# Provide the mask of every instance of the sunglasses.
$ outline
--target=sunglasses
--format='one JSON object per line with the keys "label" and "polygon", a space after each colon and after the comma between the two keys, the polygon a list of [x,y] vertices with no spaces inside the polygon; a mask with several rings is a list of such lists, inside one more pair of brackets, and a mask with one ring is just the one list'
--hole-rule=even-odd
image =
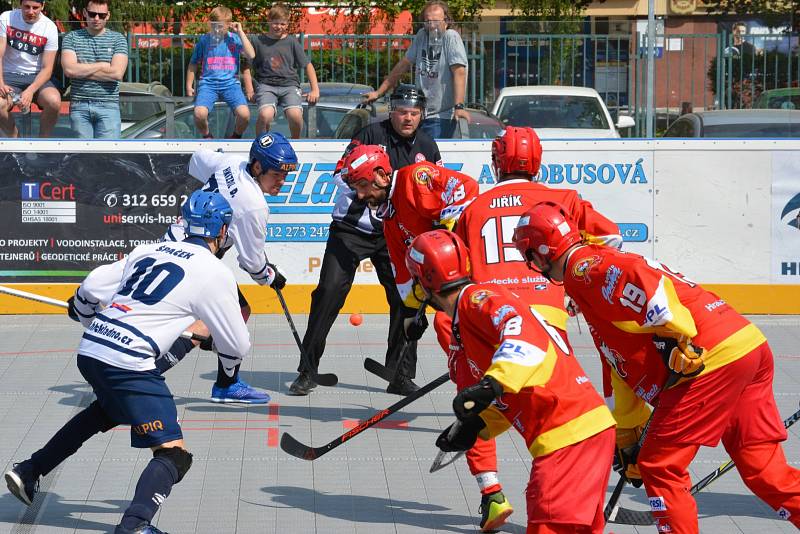
{"label": "sunglasses", "polygon": [[102,20],[104,20],[108,17],[109,13],[107,12],[98,12],[86,10],[89,19],[98,18]]}

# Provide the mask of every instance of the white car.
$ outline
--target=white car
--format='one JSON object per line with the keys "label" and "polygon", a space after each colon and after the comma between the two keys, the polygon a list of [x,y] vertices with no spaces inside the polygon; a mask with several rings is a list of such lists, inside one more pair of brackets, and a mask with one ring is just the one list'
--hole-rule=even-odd
{"label": "white car", "polygon": [[615,124],[605,104],[597,91],[591,88],[564,86],[517,86],[502,89],[495,102],[491,113],[508,126],[531,127],[535,129],[540,138],[620,138],[618,130],[635,126],[634,119],[628,116],[620,116]]}

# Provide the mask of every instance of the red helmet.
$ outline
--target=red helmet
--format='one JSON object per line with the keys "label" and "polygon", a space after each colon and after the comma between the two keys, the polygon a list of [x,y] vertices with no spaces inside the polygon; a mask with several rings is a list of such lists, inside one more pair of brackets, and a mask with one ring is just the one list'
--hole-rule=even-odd
{"label": "red helmet", "polygon": [[502,134],[493,140],[492,147],[492,159],[497,179],[506,174],[516,173],[527,174],[532,177],[538,175],[542,157],[542,147],[538,136],[532,128],[526,127],[516,127],[508,126]]}
{"label": "red helmet", "polygon": [[361,180],[365,180],[371,183],[374,181],[374,171],[380,167],[387,174],[391,174],[392,170],[389,157],[385,151],[379,145],[359,145],[355,147],[345,156],[341,172],[341,177],[348,185]]}
{"label": "red helmet", "polygon": [[531,250],[549,262],[560,256],[571,246],[581,242],[582,238],[577,225],[562,205],[554,202],[543,202],[535,205],[520,218],[514,232],[513,240],[516,247],[525,259],[529,259],[528,251]]}
{"label": "red helmet", "polygon": [[470,279],[471,271],[467,248],[462,239],[452,232],[440,229],[426,232],[416,237],[412,242],[406,253],[406,266],[413,277],[417,279],[424,289],[431,292],[445,291],[467,283]]}

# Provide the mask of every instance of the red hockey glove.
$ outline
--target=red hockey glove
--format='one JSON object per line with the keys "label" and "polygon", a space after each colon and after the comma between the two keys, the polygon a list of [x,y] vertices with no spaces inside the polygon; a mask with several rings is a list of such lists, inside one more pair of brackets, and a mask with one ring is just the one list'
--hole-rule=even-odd
{"label": "red hockey glove", "polygon": [[463,389],[455,396],[453,403],[453,409],[458,419],[463,421],[468,418],[475,416],[485,409],[498,397],[504,392],[499,382],[492,377],[487,375],[481,381],[474,385]]}

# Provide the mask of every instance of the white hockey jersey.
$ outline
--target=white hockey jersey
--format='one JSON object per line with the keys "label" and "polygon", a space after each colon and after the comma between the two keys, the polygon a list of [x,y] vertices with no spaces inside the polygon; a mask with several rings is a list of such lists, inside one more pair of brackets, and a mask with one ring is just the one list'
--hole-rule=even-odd
{"label": "white hockey jersey", "polygon": [[[269,213],[269,208],[261,188],[247,170],[247,160],[238,156],[206,150],[198,150],[190,158],[188,173],[204,184],[203,190],[219,192],[229,203],[233,211],[233,215],[224,249],[236,245],[239,266],[251,276],[255,282],[264,285],[268,282],[270,271],[265,249],[266,229]],[[182,226],[173,223],[163,238],[167,240],[180,241],[185,237]]]}
{"label": "white hockey jersey", "polygon": [[197,319],[202,320],[209,329],[224,367],[231,370],[250,350],[249,332],[241,315],[233,273],[203,245],[189,242],[170,242],[140,245],[133,250],[128,257],[115,263],[98,267],[89,274],[75,293],[75,308],[86,329],[77,352],[123,369],[142,371],[155,369],[154,358],[166,352],[183,331]]}

